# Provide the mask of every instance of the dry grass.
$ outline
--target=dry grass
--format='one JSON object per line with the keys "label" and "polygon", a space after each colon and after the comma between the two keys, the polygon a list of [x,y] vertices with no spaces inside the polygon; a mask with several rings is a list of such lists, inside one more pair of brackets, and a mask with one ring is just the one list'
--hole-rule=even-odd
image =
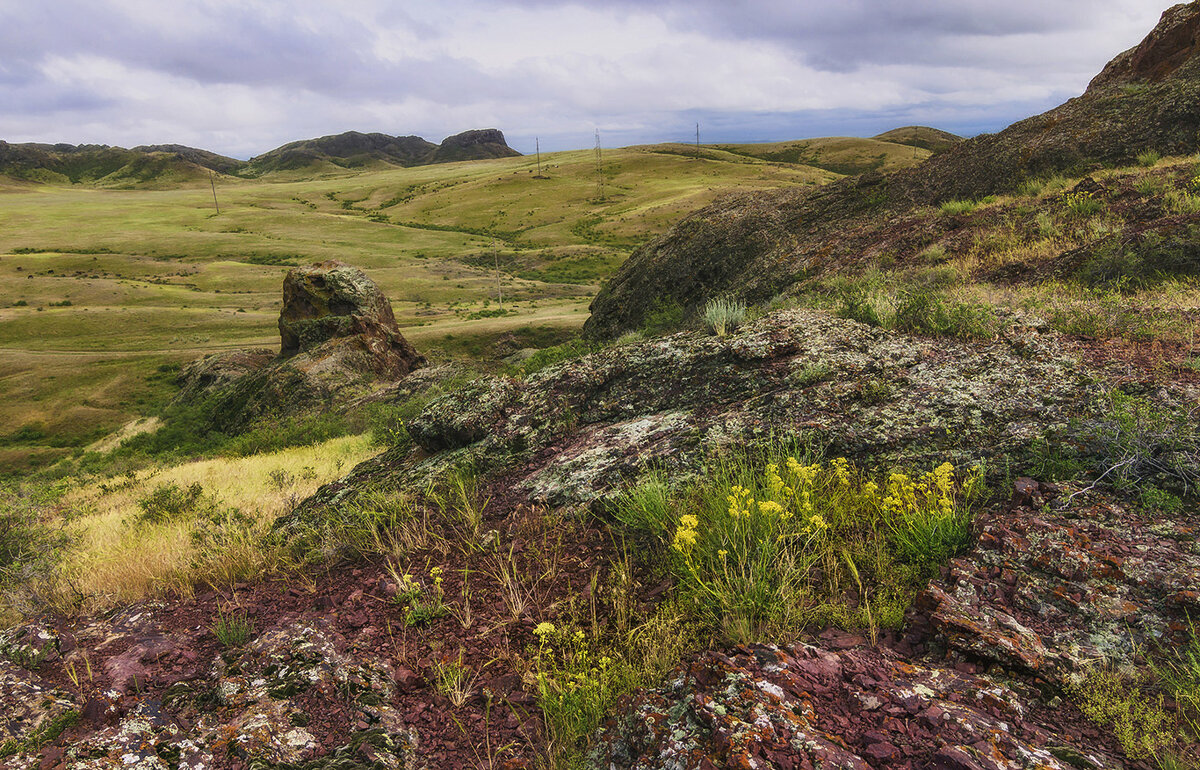
{"label": "dry grass", "polygon": [[[280,555],[263,545],[258,536],[281,514],[326,483],[377,451],[366,437],[342,437],[318,445],[235,459],[212,459],[143,472],[115,481],[91,482],[70,493],[64,501],[69,509],[78,512],[67,524],[74,547],[64,561],[53,593],[55,602],[92,610],[158,595],[170,589],[186,593],[199,581],[219,585],[251,578],[280,566]],[[212,526],[212,534],[219,537],[220,549],[205,549],[192,538],[200,522],[191,516],[154,523],[138,523],[139,502],[161,484],[174,484],[184,487],[197,483],[203,486],[206,498],[223,510],[236,509],[246,518]]]}

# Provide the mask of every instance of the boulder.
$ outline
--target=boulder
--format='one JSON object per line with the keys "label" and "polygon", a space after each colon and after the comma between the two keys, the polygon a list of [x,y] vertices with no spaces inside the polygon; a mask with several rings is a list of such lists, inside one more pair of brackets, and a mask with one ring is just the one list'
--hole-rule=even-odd
{"label": "boulder", "polygon": [[353,338],[371,354],[368,364],[376,374],[398,378],[421,365],[425,361],[399,332],[390,303],[377,285],[359,269],[337,261],[327,261],[309,267],[290,270],[283,283],[283,306],[278,323],[281,340],[280,355],[285,357],[314,352],[329,341]]}

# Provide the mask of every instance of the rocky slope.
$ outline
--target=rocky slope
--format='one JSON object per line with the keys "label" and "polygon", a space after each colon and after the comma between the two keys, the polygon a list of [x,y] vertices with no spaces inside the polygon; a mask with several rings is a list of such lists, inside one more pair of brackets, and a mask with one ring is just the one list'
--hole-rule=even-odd
{"label": "rocky slope", "polygon": [[1173,6],[1141,44],[1113,60],[1082,95],[1044,114],[1018,122],[998,134],[978,136],[936,155],[918,167],[887,174],[866,174],[808,191],[787,190],[729,197],[697,212],[633,253],[596,297],[585,331],[596,338],[610,338],[641,323],[657,304],[670,301],[693,311],[711,297],[730,293],[758,303],[828,267],[860,263],[865,249],[908,259],[937,237],[901,240],[880,246],[899,231],[911,230],[926,207],[957,199],[972,199],[1016,190],[1024,180],[1060,173],[1085,173],[1103,165],[1126,164],[1148,149],[1165,155],[1194,153],[1200,146],[1200,44],[1196,39],[1200,2]]}

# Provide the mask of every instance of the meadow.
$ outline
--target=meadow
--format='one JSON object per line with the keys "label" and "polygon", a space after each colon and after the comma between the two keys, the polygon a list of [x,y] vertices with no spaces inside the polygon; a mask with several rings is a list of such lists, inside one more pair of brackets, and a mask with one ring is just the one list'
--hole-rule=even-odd
{"label": "meadow", "polygon": [[[820,185],[841,174],[749,145],[703,148],[702,158],[684,144],[605,150],[600,168],[593,150],[544,154],[541,159],[522,157],[418,167],[313,173],[285,172],[259,181],[217,176],[214,192],[209,185],[128,189],[43,185],[4,181],[0,186],[0,474],[41,466],[80,450],[137,417],[152,414],[170,398],[176,365],[210,352],[239,347],[275,347],[282,276],[289,267],[335,258],[364,269],[388,294],[405,335],[432,358],[496,358],[524,347],[539,347],[569,338],[581,326],[596,288],[640,242],[663,231],[683,215],[731,190]],[[834,165],[847,165],[845,143],[860,142],[859,164],[877,165],[881,146],[890,165],[915,163],[928,151],[870,140],[842,140]],[[821,153],[808,151],[803,159],[820,163]],[[500,314],[497,273],[505,311]]]}

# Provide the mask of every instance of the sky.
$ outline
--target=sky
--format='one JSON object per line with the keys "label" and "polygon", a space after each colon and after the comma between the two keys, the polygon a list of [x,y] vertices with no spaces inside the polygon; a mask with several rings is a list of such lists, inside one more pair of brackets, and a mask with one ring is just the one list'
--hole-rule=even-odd
{"label": "sky", "polygon": [[351,131],[423,136],[432,141],[472,128],[500,128],[513,148],[532,153],[536,137],[544,151],[592,147],[597,129],[605,147],[667,141],[694,141],[697,122],[702,142],[774,141],[832,135],[868,136],[902,125],[930,125],[964,135],[993,131],[1080,94],[1110,58],[1141,41],[1170,3],[1129,0],[598,0],[582,3],[553,0],[426,0],[422,2],[366,0],[0,0],[0,140],[121,145],[179,143],[245,159],[293,140]]}

